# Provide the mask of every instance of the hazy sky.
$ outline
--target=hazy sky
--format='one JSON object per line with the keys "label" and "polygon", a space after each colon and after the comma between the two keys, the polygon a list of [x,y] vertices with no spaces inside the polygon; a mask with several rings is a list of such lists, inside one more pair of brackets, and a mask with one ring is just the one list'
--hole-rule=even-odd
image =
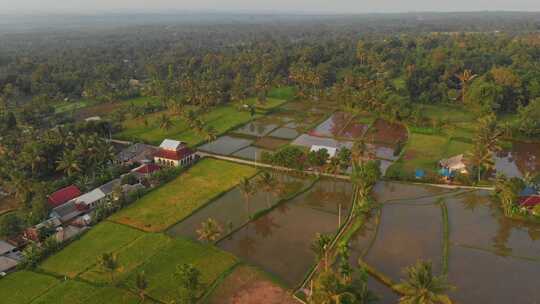
{"label": "hazy sky", "polygon": [[289,11],[304,12],[354,13],[377,12],[437,11],[508,10],[540,11],[540,0],[0,0],[0,12],[20,12],[24,11],[41,12],[88,12],[117,10],[134,10],[157,11],[174,9],[175,10],[205,10],[209,9],[233,11],[240,10],[257,11],[261,10],[268,11],[284,12]]}

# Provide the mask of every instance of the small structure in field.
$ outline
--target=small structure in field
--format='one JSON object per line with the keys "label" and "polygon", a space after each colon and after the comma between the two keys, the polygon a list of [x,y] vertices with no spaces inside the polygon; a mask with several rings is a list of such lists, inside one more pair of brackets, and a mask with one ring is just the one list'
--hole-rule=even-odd
{"label": "small structure in field", "polygon": [[48,202],[51,208],[55,208],[60,206],[75,198],[79,197],[82,193],[81,192],[76,186],[72,185],[67,187],[66,187],[59,190],[51,194],[48,198]]}
{"label": "small structure in field", "polygon": [[441,160],[439,164],[443,169],[447,169],[450,174],[453,173],[466,174],[468,173],[467,166],[465,162],[464,154],[460,154],[450,158]]}
{"label": "small structure in field", "polygon": [[329,156],[329,158],[335,158],[338,152],[338,148],[326,146],[316,145],[312,145],[310,149],[310,152],[317,152],[321,150],[326,150]]}
{"label": "small structure in field", "polygon": [[175,140],[165,139],[160,146],[159,150],[155,153],[154,159],[155,163],[161,166],[178,167],[182,166],[186,166],[192,163],[195,159],[195,155],[193,151],[183,142]]}

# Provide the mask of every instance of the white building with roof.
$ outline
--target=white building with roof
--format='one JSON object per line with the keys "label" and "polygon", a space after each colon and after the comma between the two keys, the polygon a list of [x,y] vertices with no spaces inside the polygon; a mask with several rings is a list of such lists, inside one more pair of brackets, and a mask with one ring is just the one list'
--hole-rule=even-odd
{"label": "white building with roof", "polygon": [[329,156],[329,158],[335,158],[338,152],[338,148],[326,146],[316,145],[312,145],[310,149],[310,152],[317,152],[321,150],[326,150]]}

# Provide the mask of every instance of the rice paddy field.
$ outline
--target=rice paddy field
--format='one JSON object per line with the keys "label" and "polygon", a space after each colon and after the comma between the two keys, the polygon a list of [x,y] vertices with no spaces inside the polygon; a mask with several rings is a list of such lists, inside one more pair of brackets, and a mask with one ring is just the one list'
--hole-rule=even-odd
{"label": "rice paddy field", "polygon": [[213,159],[203,159],[174,180],[152,191],[131,205],[112,216],[111,221],[131,226],[144,231],[153,232],[163,231],[178,222],[184,219],[216,197],[234,187],[245,177],[251,177],[257,172],[256,168]]}

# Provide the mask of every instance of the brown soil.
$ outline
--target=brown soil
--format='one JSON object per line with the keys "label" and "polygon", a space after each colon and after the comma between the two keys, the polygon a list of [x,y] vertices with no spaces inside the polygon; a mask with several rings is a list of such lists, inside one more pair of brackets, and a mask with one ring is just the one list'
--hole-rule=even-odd
{"label": "brown soil", "polygon": [[261,272],[251,267],[245,266],[240,266],[230,275],[223,281],[214,293],[208,303],[213,304],[299,304],[286,289],[284,289],[268,280]]}
{"label": "brown soil", "polygon": [[80,109],[75,113],[75,117],[78,119],[84,119],[95,116],[100,116],[108,114],[122,107],[125,104],[122,102],[115,102],[113,103],[103,103],[93,106],[87,107]]}
{"label": "brown soil", "polygon": [[402,125],[398,124],[393,124],[381,119],[377,119],[373,125],[369,135],[370,140],[375,142],[379,142],[391,144],[395,144],[400,141],[404,141],[407,140],[407,132],[406,128]]}

